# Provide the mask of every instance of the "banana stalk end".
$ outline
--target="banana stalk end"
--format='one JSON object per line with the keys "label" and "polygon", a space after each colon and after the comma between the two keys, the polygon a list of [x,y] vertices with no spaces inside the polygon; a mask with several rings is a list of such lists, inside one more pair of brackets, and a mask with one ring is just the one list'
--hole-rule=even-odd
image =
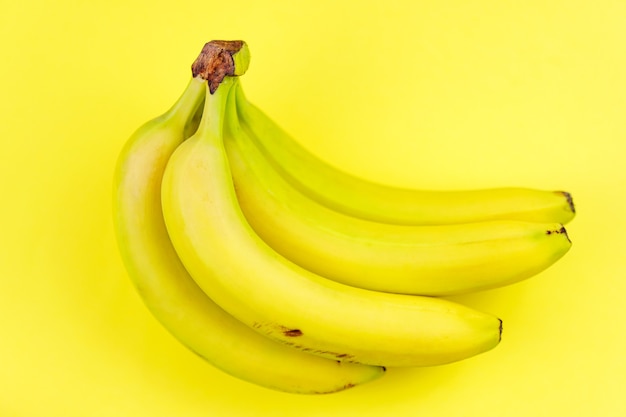
{"label": "banana stalk end", "polygon": [[208,82],[211,95],[213,94],[226,76],[239,76],[244,74],[248,69],[250,58],[249,48],[245,42],[240,40],[229,41],[217,40],[212,40],[204,45],[203,49],[192,65],[192,74],[194,78],[199,76]]}

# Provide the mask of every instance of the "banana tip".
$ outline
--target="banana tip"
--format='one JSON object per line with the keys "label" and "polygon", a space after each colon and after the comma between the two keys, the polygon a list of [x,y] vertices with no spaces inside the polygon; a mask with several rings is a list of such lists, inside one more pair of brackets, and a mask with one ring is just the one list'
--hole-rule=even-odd
{"label": "banana tip", "polygon": [[549,235],[554,235],[552,234],[560,235],[564,235],[568,242],[572,243],[570,238],[564,225],[560,224],[556,227],[551,229],[546,230],[546,234]]}
{"label": "banana tip", "polygon": [[557,195],[558,194],[562,195],[565,198],[568,205],[572,213],[576,214],[576,210],[572,195],[571,193],[564,191],[557,191]]}

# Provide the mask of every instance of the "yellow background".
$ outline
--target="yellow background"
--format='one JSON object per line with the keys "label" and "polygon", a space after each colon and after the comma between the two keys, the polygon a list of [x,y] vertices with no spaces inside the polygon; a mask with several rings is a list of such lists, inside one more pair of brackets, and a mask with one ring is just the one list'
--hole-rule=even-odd
{"label": "yellow background", "polygon": [[[17,2],[2,0],[0,18],[0,141],[0,179],[0,415],[4,417],[327,416],[626,416],[626,305],[625,222],[626,80],[626,1],[463,1],[167,1],[75,0]],[[189,67],[206,40],[245,39],[253,52],[251,66],[243,81],[248,97],[320,156],[364,177],[398,185],[447,189],[515,185],[572,191],[579,213],[568,228],[574,246],[564,259],[540,275],[520,284],[457,299],[500,316],[505,322],[504,340],[494,351],[456,364],[430,369],[391,369],[383,380],[334,395],[315,397],[277,393],[235,380],[201,361],[171,338],[148,313],[129,282],[117,253],[111,223],[111,173],[119,149],[136,126],[166,110],[182,91],[190,75]]]}

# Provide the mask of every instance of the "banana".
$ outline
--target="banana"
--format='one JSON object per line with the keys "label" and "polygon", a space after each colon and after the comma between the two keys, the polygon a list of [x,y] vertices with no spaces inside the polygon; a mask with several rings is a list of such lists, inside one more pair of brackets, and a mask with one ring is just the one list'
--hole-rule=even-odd
{"label": "banana", "polygon": [[242,127],[257,143],[279,171],[296,187],[306,194],[336,210],[361,218],[394,224],[427,225],[461,223],[503,219],[545,223],[567,223],[574,217],[575,211],[572,196],[567,192],[514,187],[461,191],[438,191],[398,188],[368,181],[343,171],[327,163],[310,152],[290,136],[262,111],[247,100],[239,83],[237,95],[237,106],[240,112]]}
{"label": "banana", "polygon": [[553,264],[569,250],[571,243],[562,224],[556,223],[539,223],[504,220],[465,224],[426,226],[411,226],[380,223],[353,217],[329,208],[303,194],[280,175],[239,125],[235,100],[230,99],[226,113],[227,131],[225,145],[237,195],[242,211],[253,230],[278,253],[304,268],[330,279],[361,288],[387,292],[437,296],[459,294],[503,286],[531,277]]}
{"label": "banana", "polygon": [[247,222],[238,202],[224,145],[224,122],[229,93],[236,80],[228,75],[214,91],[207,90],[202,119],[197,132],[176,149],[168,162],[163,176],[161,198],[165,224],[174,247],[186,269],[205,293],[226,311],[261,334],[298,350],[341,361],[383,366],[427,366],[444,364],[468,358],[494,348],[500,342],[502,322],[496,317],[444,299],[377,292],[344,285],[322,277],[292,263],[273,250],[257,235]]}
{"label": "banana", "polygon": [[161,210],[161,179],[167,161],[174,150],[184,139],[183,131],[188,129],[190,116],[203,99],[207,82],[199,76],[192,79],[180,98],[169,111],[139,128],[128,141],[119,156],[115,171],[113,207],[115,230],[121,255],[128,272],[145,304],[158,321],[181,343],[216,367],[235,377],[257,385],[285,392],[308,394],[336,392],[377,379],[385,373],[382,367],[337,362],[287,347],[259,334],[218,307],[194,282],[179,259],[169,239]]}

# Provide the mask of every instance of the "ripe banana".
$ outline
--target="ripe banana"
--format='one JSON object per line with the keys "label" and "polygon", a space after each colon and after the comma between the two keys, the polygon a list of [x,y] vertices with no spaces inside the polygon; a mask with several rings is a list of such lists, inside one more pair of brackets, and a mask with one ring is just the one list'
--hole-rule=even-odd
{"label": "ripe banana", "polygon": [[167,161],[174,150],[184,139],[184,131],[188,129],[190,117],[203,99],[207,82],[200,77],[192,79],[181,97],[168,112],[144,125],[133,134],[120,154],[115,171],[114,190],[114,220],[119,249],[128,272],[144,302],[151,312],[169,332],[183,344],[216,367],[233,376],[261,386],[287,392],[308,394],[335,392],[377,379],[384,374],[384,368],[380,367],[340,362],[323,358],[282,345],[255,332],[217,306],[194,282],[181,263],[169,239],[161,210],[161,179]]}
{"label": "ripe banana", "polygon": [[563,226],[558,223],[547,224],[506,220],[464,224],[425,226],[395,225],[364,220],[335,211],[303,194],[282,177],[239,125],[235,100],[229,99],[226,117],[225,145],[239,203],[247,221],[257,234],[276,251],[293,262],[315,273],[342,283],[366,289],[396,293],[437,296],[464,293],[507,285],[531,277],[553,264],[567,252],[571,245]]}
{"label": "ripe banana", "polygon": [[245,98],[241,85],[238,85],[237,103],[243,128],[256,142],[285,178],[304,193],[336,210],[358,217],[371,220],[396,224],[425,225],[460,223],[503,219],[547,223],[567,223],[574,217],[575,211],[571,194],[561,191],[548,191],[525,188],[504,188],[463,191],[437,191],[397,188],[364,180],[338,169],[322,160],[303,147],[264,113]]}
{"label": "ripe banana", "polygon": [[251,228],[239,206],[223,141],[223,126],[229,93],[236,80],[228,75],[214,91],[207,90],[202,118],[197,132],[177,148],[167,163],[162,182],[162,208],[166,226],[175,249],[187,270],[199,286],[222,308],[258,332],[293,348],[336,360],[384,366],[425,366],[443,364],[460,360],[485,352],[498,344],[501,336],[501,321],[496,317],[444,299],[384,293],[356,288],[331,281],[302,268],[289,261],[270,248]]}

